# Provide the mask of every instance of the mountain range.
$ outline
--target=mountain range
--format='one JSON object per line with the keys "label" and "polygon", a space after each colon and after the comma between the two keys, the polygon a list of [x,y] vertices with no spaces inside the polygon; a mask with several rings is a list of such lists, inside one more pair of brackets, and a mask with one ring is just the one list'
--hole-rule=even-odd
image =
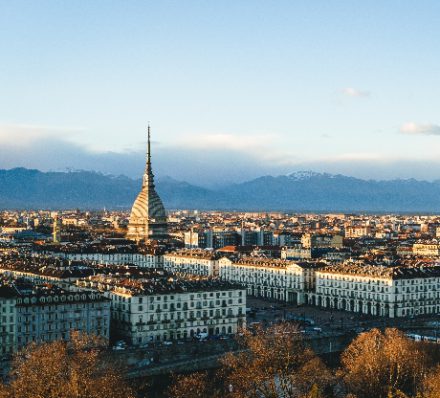
{"label": "mountain range", "polygon": [[[411,179],[388,180],[384,181],[366,180],[351,177],[306,171],[280,176],[263,176],[252,180],[215,189],[208,189],[167,177],[158,179],[156,185],[158,193],[162,198],[167,209],[236,210],[261,211],[269,210],[292,211],[353,212],[440,212],[440,180],[430,182]],[[124,176],[106,175],[91,171],[47,172],[22,168],[0,170],[0,209],[63,209],[70,208],[93,209],[129,209],[141,187],[141,179],[134,180]]]}

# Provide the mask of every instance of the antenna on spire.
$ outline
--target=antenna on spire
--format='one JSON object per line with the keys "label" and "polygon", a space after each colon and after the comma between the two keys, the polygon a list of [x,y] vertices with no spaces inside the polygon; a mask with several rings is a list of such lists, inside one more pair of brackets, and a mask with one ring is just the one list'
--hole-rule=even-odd
{"label": "antenna on spire", "polygon": [[148,120],[148,136],[147,153],[147,159],[148,165],[151,161],[151,138],[150,127],[150,123]]}

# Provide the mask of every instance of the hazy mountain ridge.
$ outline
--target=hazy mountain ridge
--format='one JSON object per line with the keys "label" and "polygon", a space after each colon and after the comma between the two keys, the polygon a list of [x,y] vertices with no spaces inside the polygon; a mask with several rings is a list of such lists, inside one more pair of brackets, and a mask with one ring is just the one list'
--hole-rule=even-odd
{"label": "hazy mountain ridge", "polygon": [[[260,177],[249,181],[214,190],[200,187],[168,177],[160,178],[156,182],[157,190],[168,209],[181,208],[255,210],[332,211],[402,211],[433,212],[440,211],[440,182],[419,181],[414,179],[381,181],[365,180],[339,175],[301,171],[289,175]],[[141,186],[141,179],[133,180],[124,176],[113,176],[87,171],[61,172],[44,172],[21,168],[0,171],[0,208],[42,208],[49,209],[64,208],[125,209],[130,208]]]}

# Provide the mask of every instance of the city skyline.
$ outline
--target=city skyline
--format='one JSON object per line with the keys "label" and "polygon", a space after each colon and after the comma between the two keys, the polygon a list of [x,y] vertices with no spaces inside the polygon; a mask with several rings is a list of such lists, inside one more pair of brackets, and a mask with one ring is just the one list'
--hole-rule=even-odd
{"label": "city skyline", "polygon": [[1,13],[3,62],[0,80],[3,95],[0,99],[0,168],[23,166],[45,170],[86,169],[138,177],[143,163],[146,124],[150,119],[155,132],[156,174],[208,185],[214,172],[218,183],[237,182],[267,174],[277,175],[304,169],[379,179],[402,178],[436,179],[440,177],[438,154],[440,124],[435,105],[439,90],[437,58],[434,50],[440,29],[435,21],[440,5],[433,1],[425,1],[414,7],[412,2],[398,2],[354,4],[345,1],[337,4],[297,2],[264,3],[240,1],[223,4],[191,2],[180,3],[102,2],[87,4],[21,3],[1,3]]}
{"label": "city skyline", "polygon": [[358,2],[315,0],[140,1],[98,0],[91,2],[0,0],[0,311],[0,398],[70,397],[143,398],[151,397],[270,398],[440,398],[439,322],[440,310],[440,118],[436,105],[440,93],[438,47],[440,2],[399,0]]}

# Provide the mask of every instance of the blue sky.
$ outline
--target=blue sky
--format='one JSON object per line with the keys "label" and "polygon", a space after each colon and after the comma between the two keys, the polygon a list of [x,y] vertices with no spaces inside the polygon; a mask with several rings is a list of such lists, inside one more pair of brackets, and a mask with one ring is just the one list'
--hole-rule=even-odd
{"label": "blue sky", "polygon": [[440,55],[438,51],[440,32],[440,2],[436,1],[230,1],[11,1],[0,0],[0,167],[27,166],[44,170],[87,169],[138,176],[142,172],[146,124],[150,119],[153,130],[154,167],[158,176],[166,175],[204,185],[244,180],[264,174],[280,174],[302,169],[340,173],[367,178],[440,178]]}

